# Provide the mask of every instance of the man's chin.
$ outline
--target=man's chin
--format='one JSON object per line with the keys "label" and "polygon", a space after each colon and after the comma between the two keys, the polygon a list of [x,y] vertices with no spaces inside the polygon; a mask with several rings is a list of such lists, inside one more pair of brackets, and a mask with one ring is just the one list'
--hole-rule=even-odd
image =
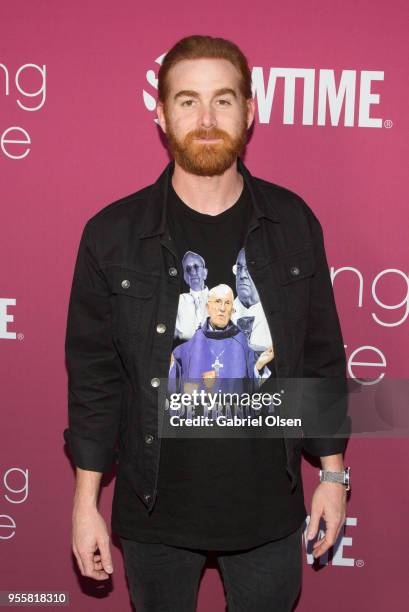
{"label": "man's chin", "polygon": [[222,321],[218,321],[214,324],[215,326],[216,327],[221,329],[225,328],[228,323],[229,322],[224,320]]}
{"label": "man's chin", "polygon": [[229,159],[225,159],[218,161],[213,156],[209,161],[203,160],[198,161],[197,159],[191,158],[187,160],[183,160],[175,158],[178,162],[187,172],[201,176],[212,176],[221,175],[236,162],[236,157]]}
{"label": "man's chin", "polygon": [[236,162],[239,155],[238,151],[234,149],[222,149],[226,146],[222,138],[219,142],[213,142],[205,143],[198,141],[192,141],[186,148],[172,147],[171,152],[176,161],[186,172],[202,176],[219,176],[223,174]]}

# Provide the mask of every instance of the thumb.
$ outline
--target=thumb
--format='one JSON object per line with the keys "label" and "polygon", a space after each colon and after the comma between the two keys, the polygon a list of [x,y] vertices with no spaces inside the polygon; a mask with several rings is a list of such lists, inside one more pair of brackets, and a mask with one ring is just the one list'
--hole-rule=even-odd
{"label": "thumb", "polygon": [[320,514],[316,511],[312,510],[311,514],[308,528],[307,533],[307,540],[312,540],[317,535],[320,519]]}
{"label": "thumb", "polygon": [[101,559],[101,563],[104,570],[108,573],[113,573],[113,567],[110,549],[109,540],[104,540],[97,544],[100,552]]}

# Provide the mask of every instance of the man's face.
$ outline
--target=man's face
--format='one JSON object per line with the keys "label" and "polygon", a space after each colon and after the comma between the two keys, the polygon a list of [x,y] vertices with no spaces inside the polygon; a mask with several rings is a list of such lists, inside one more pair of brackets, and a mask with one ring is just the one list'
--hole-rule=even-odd
{"label": "man's face", "polygon": [[256,303],[259,302],[259,296],[257,290],[253,281],[247,268],[244,249],[241,249],[238,256],[236,264],[236,290],[240,300],[247,308]]}
{"label": "man's face", "polygon": [[222,175],[235,161],[241,154],[247,141],[247,131],[254,118],[254,100],[244,100],[239,90],[240,74],[229,60],[203,58],[193,60],[182,60],[172,67],[168,74],[169,94],[165,106],[158,102],[157,109],[158,117],[162,128],[167,134],[170,150],[177,163],[187,172],[202,176]]}
{"label": "man's face", "polygon": [[227,293],[227,295],[212,296],[207,303],[207,310],[213,327],[220,328],[224,328],[229,323],[233,308],[233,293]]}
{"label": "man's face", "polygon": [[191,289],[195,291],[199,291],[204,289],[204,285],[207,274],[207,270],[204,266],[200,258],[192,254],[186,257],[184,261],[184,279]]}

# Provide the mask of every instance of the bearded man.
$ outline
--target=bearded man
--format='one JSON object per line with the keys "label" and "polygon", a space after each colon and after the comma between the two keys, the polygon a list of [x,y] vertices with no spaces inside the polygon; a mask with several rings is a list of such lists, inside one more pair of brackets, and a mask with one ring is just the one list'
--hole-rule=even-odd
{"label": "bearded man", "polygon": [[[343,402],[326,405],[318,421],[323,423],[329,414],[334,425],[326,437],[229,438],[217,439],[161,439],[157,421],[162,409],[157,388],[168,384],[170,356],[181,339],[174,336],[180,295],[190,291],[181,261],[187,252],[199,254],[206,266],[209,286],[235,286],[234,266],[245,262],[254,285],[253,300],[245,300],[244,287],[238,286],[239,299],[249,310],[257,302],[258,347],[269,347],[271,377],[265,383],[285,377],[345,377],[346,360],[319,221],[299,195],[268,181],[254,177],[242,161],[248,133],[256,114],[247,59],[235,43],[221,38],[196,35],[179,40],[167,53],[159,70],[157,113],[159,124],[167,138],[171,160],[155,183],[109,205],[88,220],[83,231],[74,274],[67,325],[66,352],[69,377],[69,427],[64,431],[78,473],[74,505],[72,546],[81,574],[99,580],[108,579],[113,570],[107,527],[97,505],[101,477],[118,461],[111,521],[112,530],[120,536],[131,597],[138,611],[194,612],[199,582],[209,549],[216,551],[230,610],[290,612],[299,592],[302,573],[301,537],[306,516],[300,467],[302,449],[319,458],[324,471],[312,497],[309,536],[316,536],[321,516],[326,520],[325,534],[312,547],[316,558],[334,543],[344,521],[348,473],[342,464],[346,438],[333,435],[344,418]],[[226,315],[218,312],[214,321],[224,322]],[[200,352],[188,356],[200,362]]]}

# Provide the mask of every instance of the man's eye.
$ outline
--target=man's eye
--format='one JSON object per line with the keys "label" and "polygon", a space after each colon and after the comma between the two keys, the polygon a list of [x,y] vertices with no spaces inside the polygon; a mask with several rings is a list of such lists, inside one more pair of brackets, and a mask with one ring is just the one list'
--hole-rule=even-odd
{"label": "man's eye", "polygon": [[194,100],[187,100],[183,101],[181,105],[183,106],[184,105],[190,106],[193,101]]}
{"label": "man's eye", "polygon": [[229,101],[225,99],[220,99],[219,102],[224,103],[221,105],[231,105],[230,101]]}

